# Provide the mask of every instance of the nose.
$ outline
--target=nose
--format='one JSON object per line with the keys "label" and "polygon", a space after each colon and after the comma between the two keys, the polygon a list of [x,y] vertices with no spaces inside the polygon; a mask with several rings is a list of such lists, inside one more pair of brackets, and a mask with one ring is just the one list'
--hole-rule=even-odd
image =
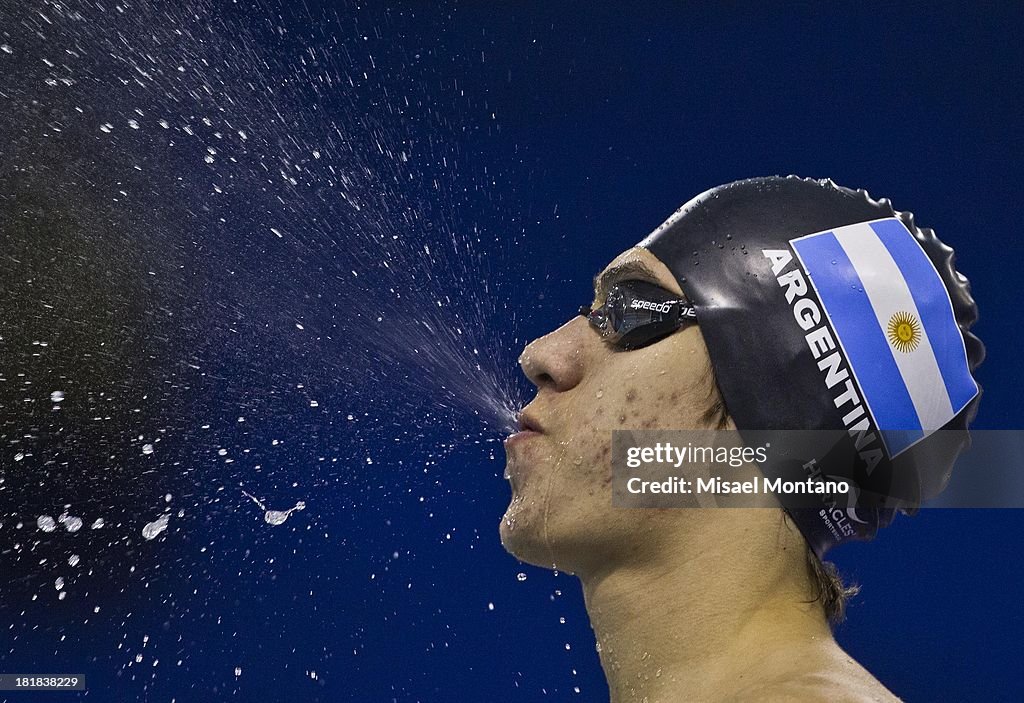
{"label": "nose", "polygon": [[540,390],[548,389],[559,392],[564,392],[576,386],[582,380],[585,364],[585,350],[586,335],[590,332],[587,321],[583,317],[577,316],[554,331],[528,344],[519,359],[520,365],[530,382]]}

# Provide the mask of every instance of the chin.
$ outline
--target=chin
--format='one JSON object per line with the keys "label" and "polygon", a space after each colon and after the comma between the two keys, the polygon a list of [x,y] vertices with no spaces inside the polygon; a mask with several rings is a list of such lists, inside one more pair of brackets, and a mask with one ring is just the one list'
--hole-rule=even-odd
{"label": "chin", "polygon": [[533,519],[523,504],[521,498],[514,498],[501,521],[499,530],[502,545],[509,553],[521,561],[544,568],[552,568],[550,552],[544,540],[542,519]]}
{"label": "chin", "polygon": [[[563,573],[576,574],[583,563],[587,561],[584,557],[592,553],[595,547],[586,531],[577,532],[574,528],[567,532],[556,524],[549,523],[546,534],[542,517],[526,516],[527,511],[513,501],[500,524],[500,535],[503,548],[520,561],[537,567],[556,570]],[[517,518],[513,524],[508,524],[513,517]]]}

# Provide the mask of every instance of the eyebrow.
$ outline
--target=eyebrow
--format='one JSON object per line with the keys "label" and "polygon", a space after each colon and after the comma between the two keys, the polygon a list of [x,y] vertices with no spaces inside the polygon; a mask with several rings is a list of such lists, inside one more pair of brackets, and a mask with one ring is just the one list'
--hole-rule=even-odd
{"label": "eyebrow", "polygon": [[593,282],[596,298],[601,299],[606,295],[609,288],[616,282],[627,277],[639,278],[658,285],[657,275],[646,265],[640,261],[628,261],[610,268],[595,276]]}

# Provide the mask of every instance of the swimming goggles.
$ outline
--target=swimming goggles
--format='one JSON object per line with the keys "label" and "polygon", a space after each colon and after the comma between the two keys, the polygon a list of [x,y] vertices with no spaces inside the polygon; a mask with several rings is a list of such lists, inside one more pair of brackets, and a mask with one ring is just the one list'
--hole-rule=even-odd
{"label": "swimming goggles", "polygon": [[591,326],[599,331],[604,341],[625,350],[637,349],[651,344],[684,327],[697,323],[695,308],[671,292],[654,284],[638,280],[627,280],[614,285],[609,291],[603,305],[595,309],[590,306],[581,306],[578,313],[587,318]]}

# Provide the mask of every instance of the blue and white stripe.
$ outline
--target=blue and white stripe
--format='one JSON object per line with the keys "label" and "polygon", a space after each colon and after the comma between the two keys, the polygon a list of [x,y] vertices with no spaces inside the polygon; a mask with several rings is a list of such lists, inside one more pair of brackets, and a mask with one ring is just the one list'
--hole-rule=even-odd
{"label": "blue and white stripe", "polygon": [[[954,318],[950,297],[937,271],[913,235],[897,217],[846,226],[797,238],[790,241],[820,300],[833,329],[891,457],[896,456],[947,423],[974,398],[979,390],[969,371],[963,338]],[[898,349],[887,336],[887,328],[895,315],[907,316],[915,322],[914,348]]]}

